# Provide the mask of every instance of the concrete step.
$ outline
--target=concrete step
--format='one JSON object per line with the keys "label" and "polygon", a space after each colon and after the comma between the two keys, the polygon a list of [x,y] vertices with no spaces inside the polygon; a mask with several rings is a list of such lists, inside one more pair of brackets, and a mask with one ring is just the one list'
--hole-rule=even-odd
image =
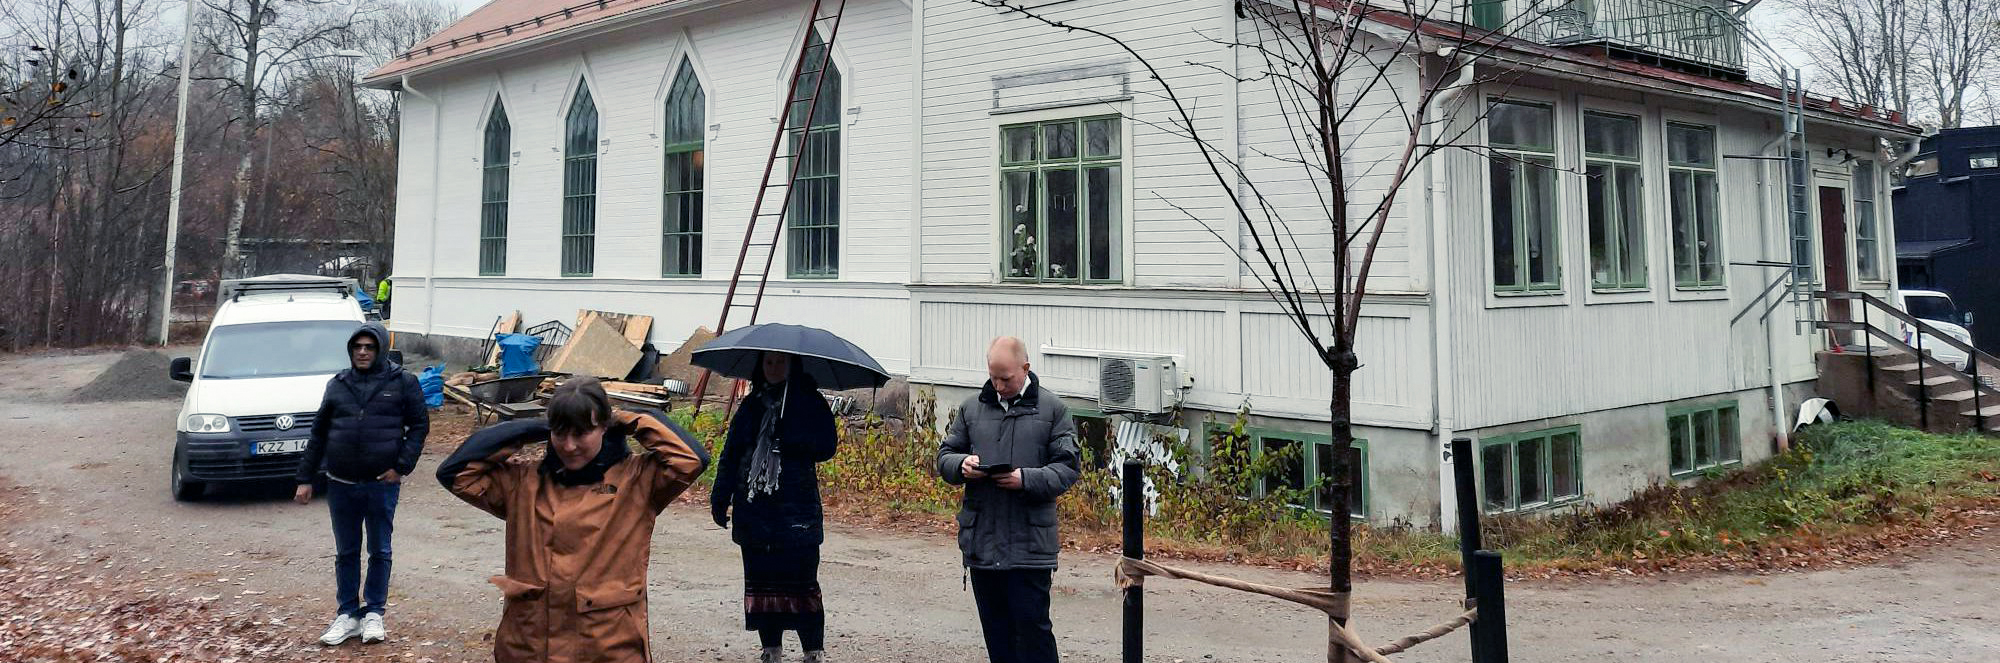
{"label": "concrete step", "polygon": [[1905,383],[1911,386],[1917,386],[1938,387],[1952,385],[1956,385],[1969,388],[1969,382],[1964,376],[1947,374],[1927,377],[1921,380],[1912,380]]}
{"label": "concrete step", "polygon": [[1964,416],[1971,417],[1983,416],[1990,417],[2000,416],[2000,405],[1988,405],[1977,411],[1968,409],[1962,413]]}
{"label": "concrete step", "polygon": [[1881,365],[1878,370],[1886,372],[1903,372],[1916,371],[1924,366],[1922,363],[1914,361],[1906,361],[1908,362],[1885,365]]}
{"label": "concrete step", "polygon": [[[1964,403],[1970,403],[1974,398],[1974,393],[1971,389],[1961,386],[1961,390],[1948,393],[1938,394],[1933,394],[1930,398],[1935,402]],[[1989,393],[1986,397],[1993,397]]]}

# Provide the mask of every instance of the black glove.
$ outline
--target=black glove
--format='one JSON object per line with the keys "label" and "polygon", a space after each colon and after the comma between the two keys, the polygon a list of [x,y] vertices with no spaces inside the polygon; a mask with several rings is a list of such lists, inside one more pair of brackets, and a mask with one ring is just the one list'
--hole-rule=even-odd
{"label": "black glove", "polygon": [[716,502],[711,505],[712,517],[717,526],[727,529],[729,519],[727,502]]}

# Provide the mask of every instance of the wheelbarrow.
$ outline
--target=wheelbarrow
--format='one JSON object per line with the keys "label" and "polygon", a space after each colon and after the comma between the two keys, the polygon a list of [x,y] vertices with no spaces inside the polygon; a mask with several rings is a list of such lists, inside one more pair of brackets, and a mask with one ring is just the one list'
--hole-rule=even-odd
{"label": "wheelbarrow", "polygon": [[468,397],[472,400],[475,410],[475,424],[483,426],[491,416],[503,421],[524,417],[541,415],[545,408],[535,400],[537,391],[547,375],[537,374],[474,382],[466,387]]}

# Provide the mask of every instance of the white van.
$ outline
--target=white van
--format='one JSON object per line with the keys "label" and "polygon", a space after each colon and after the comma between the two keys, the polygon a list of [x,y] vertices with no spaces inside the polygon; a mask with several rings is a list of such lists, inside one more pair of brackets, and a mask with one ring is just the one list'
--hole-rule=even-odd
{"label": "white van", "polygon": [[354,296],[354,279],[283,274],[223,281],[218,309],[197,357],[173,359],[171,377],[190,383],[179,415],[170,486],[176,500],[186,501],[200,498],[209,484],[286,480],[295,477],[311,427],[330,377],[350,366],[345,344],[364,321],[364,312]]}
{"label": "white van", "polygon": [[[1923,321],[1933,329],[1967,346],[1973,345],[1968,327],[1973,323],[1970,312],[1960,312],[1948,294],[1929,290],[1898,290],[1895,294],[1895,307]],[[1968,353],[1940,340],[1931,333],[1918,334],[1914,326],[1899,323],[1898,327],[1904,343],[1916,347],[1920,341],[1924,352],[1960,370],[1967,370],[1970,358]]]}

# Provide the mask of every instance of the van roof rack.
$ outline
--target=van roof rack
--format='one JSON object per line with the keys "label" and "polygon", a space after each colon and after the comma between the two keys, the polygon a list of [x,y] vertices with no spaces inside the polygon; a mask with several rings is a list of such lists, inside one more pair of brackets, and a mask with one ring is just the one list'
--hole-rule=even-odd
{"label": "van roof rack", "polygon": [[350,297],[358,286],[358,282],[351,278],[293,274],[274,274],[258,277],[226,280],[221,283],[218,302],[229,301],[239,301],[244,294],[318,292],[338,292],[343,298]]}

